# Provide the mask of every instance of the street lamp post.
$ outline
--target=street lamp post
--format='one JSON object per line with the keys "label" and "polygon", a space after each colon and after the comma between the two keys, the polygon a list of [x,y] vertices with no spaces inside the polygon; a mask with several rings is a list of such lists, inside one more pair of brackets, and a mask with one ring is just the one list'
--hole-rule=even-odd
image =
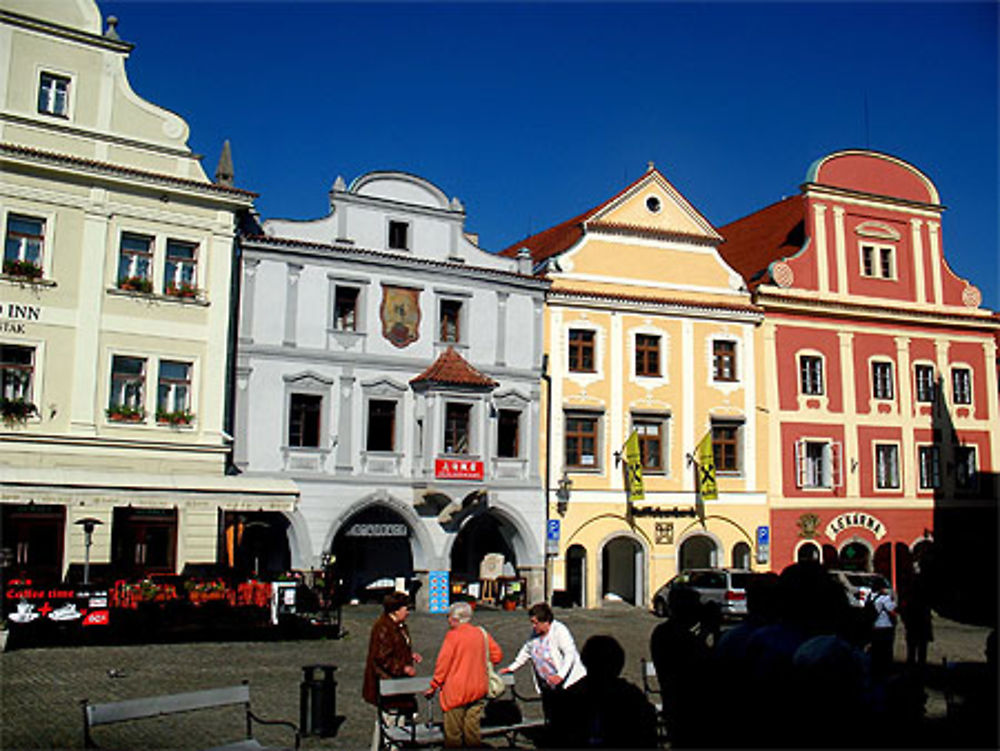
{"label": "street lamp post", "polygon": [[83,578],[83,585],[89,585],[90,581],[89,573],[90,565],[90,550],[92,543],[92,535],[96,526],[104,523],[100,520],[92,517],[88,517],[77,521],[75,523],[82,526],[85,536],[85,556]]}

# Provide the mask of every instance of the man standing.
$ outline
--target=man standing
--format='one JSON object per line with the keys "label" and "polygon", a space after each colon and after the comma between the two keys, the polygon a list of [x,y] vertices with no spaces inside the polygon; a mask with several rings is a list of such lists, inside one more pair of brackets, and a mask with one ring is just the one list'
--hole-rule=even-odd
{"label": "man standing", "polygon": [[444,744],[446,748],[481,747],[481,717],[486,704],[488,685],[486,666],[487,657],[494,665],[502,660],[502,650],[492,637],[483,629],[471,626],[472,608],[467,602],[458,602],[449,607],[448,618],[449,629],[438,654],[430,687],[425,693],[429,698],[440,689],[440,703],[443,714]]}
{"label": "man standing", "polygon": [[896,604],[886,584],[880,583],[874,588],[870,597],[875,610],[875,618],[872,629],[871,652],[871,665],[872,673],[875,677],[884,678],[888,675],[893,661],[893,649],[895,637],[896,609]]}

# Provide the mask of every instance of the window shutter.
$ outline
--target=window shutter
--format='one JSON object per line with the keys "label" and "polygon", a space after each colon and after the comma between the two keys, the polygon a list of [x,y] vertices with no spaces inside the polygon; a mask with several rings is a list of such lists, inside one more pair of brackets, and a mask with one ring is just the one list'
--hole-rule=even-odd
{"label": "window shutter", "polygon": [[805,487],[806,475],[806,458],[805,445],[804,441],[800,440],[795,443],[796,484],[799,489]]}
{"label": "window shutter", "polygon": [[843,486],[843,467],[842,444],[838,442],[832,442],[830,446],[832,486],[836,488]]}

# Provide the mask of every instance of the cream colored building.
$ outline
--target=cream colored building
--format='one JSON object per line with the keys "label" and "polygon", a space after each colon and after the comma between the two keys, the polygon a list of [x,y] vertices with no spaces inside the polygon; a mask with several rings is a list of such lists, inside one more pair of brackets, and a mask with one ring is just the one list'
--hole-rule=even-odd
{"label": "cream colored building", "polygon": [[[766,550],[756,548],[758,529],[768,524],[764,412],[759,406],[757,330],[762,318],[737,274],[719,256],[720,235],[652,165],[641,178],[598,207],[507,248],[507,255],[529,248],[537,269],[553,282],[546,302],[545,327],[551,387],[542,394],[550,421],[541,445],[547,464],[550,535],[559,537],[551,563],[551,589],[564,590],[574,603],[597,607],[610,595],[638,605],[653,605],[655,591],[683,568],[714,566],[767,568]],[[686,458],[710,431],[718,464],[719,498],[704,503],[703,519],[696,515],[695,475]],[[614,459],[633,429],[638,431],[643,453],[646,499],[627,508],[622,470]]]}
{"label": "cream colored building", "polygon": [[188,126],[178,115],[139,98],[130,87],[124,65],[133,45],[120,41],[113,23],[105,28],[93,0],[1,0],[0,5],[0,222],[5,238],[3,272],[0,276],[0,379],[4,422],[0,426],[0,494],[3,536],[15,573],[58,580],[85,558],[81,519],[97,519],[90,561],[122,575],[181,571],[186,564],[223,562],[236,553],[227,549],[225,530],[239,512],[292,512],[296,495],[291,482],[226,476],[228,440],[225,423],[235,219],[252,204],[253,194],[232,187],[224,174],[213,184],[187,145]]}

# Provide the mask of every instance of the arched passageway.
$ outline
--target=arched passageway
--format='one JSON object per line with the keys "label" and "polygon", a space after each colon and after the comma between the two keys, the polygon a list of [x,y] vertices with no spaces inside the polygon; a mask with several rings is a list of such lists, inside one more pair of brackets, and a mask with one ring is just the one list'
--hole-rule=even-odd
{"label": "arched passageway", "polygon": [[586,550],[582,545],[574,544],[567,549],[566,560],[566,587],[571,604],[582,607],[586,606]]}
{"label": "arched passageway", "polygon": [[690,537],[682,543],[679,554],[681,571],[697,568],[710,568],[719,566],[718,555],[718,549],[716,543],[708,535],[698,534]]}
{"label": "arched passageway", "polygon": [[517,560],[512,541],[517,532],[511,524],[489,512],[474,516],[465,523],[458,533],[451,550],[451,577],[453,581],[469,582],[480,580],[480,564],[487,554],[494,553],[504,555],[504,574],[513,576],[517,569]]}
{"label": "arched passageway", "polygon": [[334,573],[343,598],[347,600],[377,601],[394,588],[399,578],[407,588],[412,588],[413,562],[410,539],[411,531],[404,519],[395,511],[383,505],[374,505],[363,509],[349,518],[338,531],[333,541]]}
{"label": "arched passageway", "polygon": [[624,536],[618,536],[607,542],[602,551],[602,598],[612,593],[631,605],[638,604],[643,595],[643,549],[634,539]]}

